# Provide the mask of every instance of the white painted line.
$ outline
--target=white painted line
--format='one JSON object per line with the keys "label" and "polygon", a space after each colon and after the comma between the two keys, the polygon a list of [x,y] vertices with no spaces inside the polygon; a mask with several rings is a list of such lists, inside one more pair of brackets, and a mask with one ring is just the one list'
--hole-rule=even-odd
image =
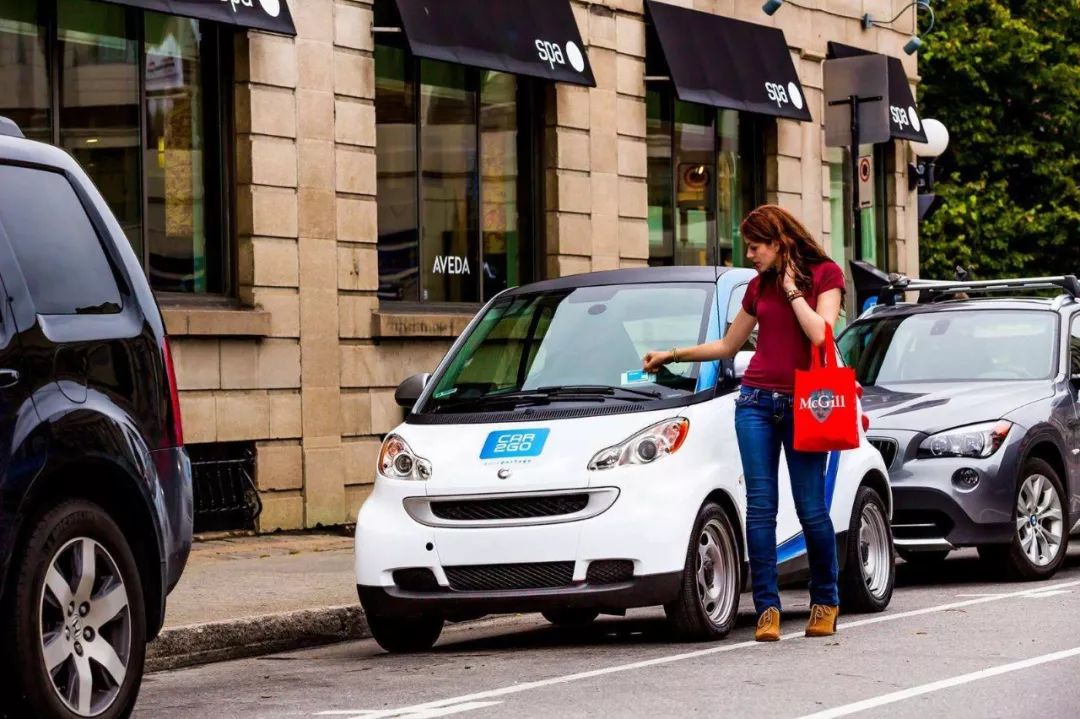
{"label": "white painted line", "polygon": [[432,719],[497,705],[501,703],[497,701],[471,702],[425,709],[409,708],[386,710],[337,710],[320,712],[315,716],[338,716],[350,719]]}
{"label": "white painted line", "polygon": [[[1046,598],[1059,595],[1073,593],[1071,589],[1052,589],[1038,589],[1032,590],[1020,596],[1024,598],[1039,599]],[[954,595],[958,598],[967,597],[991,597],[1002,596],[1002,593],[977,593],[965,594],[964,593]]]}
{"label": "white painted line", "polygon": [[835,719],[930,693],[1007,673],[1073,657],[1080,656],[1080,647],[1069,649],[987,669],[969,673],[907,689],[804,716],[799,719]]}
{"label": "white painted line", "polygon": [[[647,660],[528,682],[425,703],[396,710],[379,717],[395,717],[405,713],[437,708],[506,696],[536,689],[614,674],[724,653],[746,648],[769,646],[765,643],[749,640],[733,644],[723,644],[700,650],[655,658]],[[844,630],[874,624],[893,621],[1023,596],[1031,593],[1030,588],[1015,592],[998,594],[892,614],[881,614],[867,618],[838,624],[838,629]],[[1057,590],[1069,587],[1080,586],[1080,580],[1044,586],[1043,591]],[[804,638],[802,631],[782,635],[781,641]],[[370,715],[362,719],[373,719]]]}

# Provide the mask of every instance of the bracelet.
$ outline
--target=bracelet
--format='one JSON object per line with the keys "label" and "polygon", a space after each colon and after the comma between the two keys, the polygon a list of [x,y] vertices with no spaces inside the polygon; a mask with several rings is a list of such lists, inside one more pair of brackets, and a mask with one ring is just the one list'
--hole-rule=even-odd
{"label": "bracelet", "polygon": [[672,361],[673,363],[677,363],[679,362],[678,357],[678,352],[677,347],[673,347],[672,350]]}
{"label": "bracelet", "polygon": [[804,296],[800,290],[795,289],[786,292],[786,297],[789,302],[793,302],[794,300]]}

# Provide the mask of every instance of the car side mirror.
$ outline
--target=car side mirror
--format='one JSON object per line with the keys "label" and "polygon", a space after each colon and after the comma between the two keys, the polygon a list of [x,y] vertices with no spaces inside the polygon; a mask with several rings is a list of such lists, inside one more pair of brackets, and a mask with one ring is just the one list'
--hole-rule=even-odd
{"label": "car side mirror", "polygon": [[753,351],[741,351],[736,353],[733,362],[735,378],[740,379],[744,376],[752,358],[756,352]]}
{"label": "car side mirror", "polygon": [[405,408],[410,409],[416,404],[431,377],[430,373],[420,373],[412,376],[403,381],[397,388],[395,392],[395,400],[398,405]]}

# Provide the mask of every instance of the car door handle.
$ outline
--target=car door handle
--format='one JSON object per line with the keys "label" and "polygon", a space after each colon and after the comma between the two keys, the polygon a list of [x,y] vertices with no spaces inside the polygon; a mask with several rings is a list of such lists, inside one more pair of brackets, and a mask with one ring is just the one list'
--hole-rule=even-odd
{"label": "car door handle", "polygon": [[20,379],[20,375],[18,371],[11,369],[0,369],[0,388],[9,388],[17,384]]}

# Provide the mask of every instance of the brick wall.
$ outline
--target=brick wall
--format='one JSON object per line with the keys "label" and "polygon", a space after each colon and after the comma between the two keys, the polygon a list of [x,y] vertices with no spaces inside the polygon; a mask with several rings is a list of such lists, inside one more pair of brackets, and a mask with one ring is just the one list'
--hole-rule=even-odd
{"label": "brick wall", "polygon": [[[408,375],[433,369],[468,317],[454,314],[404,314],[378,305],[373,37],[371,1],[290,0],[299,36],[293,39],[252,32],[238,38],[235,87],[237,253],[240,309],[167,307],[166,318],[174,343],[188,442],[255,441],[257,449],[257,483],[264,504],[261,531],[351,522],[371,487],[380,438],[403,418],[392,391]],[[546,272],[549,276],[646,264],[648,249],[646,177],[645,33],[643,0],[571,1],[597,82],[595,89],[557,83],[548,86],[545,111]],[[912,31],[909,14],[892,29],[861,30],[862,13],[889,18],[905,4],[896,0],[806,0],[808,11],[786,3],[772,19],[760,11],[761,0],[680,0],[674,4],[784,28],[814,122],[777,121],[767,140],[767,198],[795,211],[830,248],[828,165],[824,159],[822,77],[827,41],[834,40],[900,56],[913,79],[916,61],[900,51]],[[917,223],[905,173],[911,149],[899,141],[889,195],[891,266],[917,273]]]}

